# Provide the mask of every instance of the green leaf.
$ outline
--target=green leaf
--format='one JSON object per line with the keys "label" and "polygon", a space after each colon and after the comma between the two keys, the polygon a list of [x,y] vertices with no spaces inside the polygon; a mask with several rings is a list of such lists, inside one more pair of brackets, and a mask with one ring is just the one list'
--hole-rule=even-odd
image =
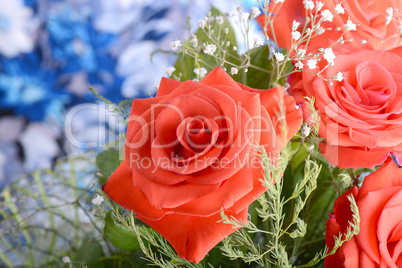
{"label": "green leaf", "polygon": [[[220,25],[216,23],[214,23],[212,29],[214,33],[218,33],[221,28],[222,30],[222,35],[225,36],[223,32],[226,27],[228,29],[228,33],[226,41],[230,41],[232,46],[237,46],[237,42],[236,38],[235,33],[231,25],[227,19],[226,18],[222,25]],[[197,38],[201,41],[206,42],[210,39],[209,38],[207,34],[202,30],[204,29],[199,28],[196,33]],[[222,15],[222,13],[217,9],[213,7],[212,7],[210,11],[212,16],[216,17]]]}
{"label": "green leaf", "polygon": [[[181,81],[191,80],[197,77],[194,71],[195,68],[202,67],[206,68],[208,72],[220,65],[217,59],[204,53],[202,44],[206,43],[213,44],[212,40],[208,36],[200,27],[194,34],[197,38],[199,44],[197,49],[198,59],[197,59],[185,54],[179,54],[174,67],[176,69],[172,76],[180,77]],[[230,44],[227,50],[226,56],[225,58],[232,63],[237,65],[240,64],[240,57],[234,49],[233,51],[233,46],[237,46],[235,32],[227,19],[221,25],[214,22],[212,29],[216,35],[220,36],[217,47],[218,47],[216,54],[222,54],[219,47],[223,41],[226,44],[229,40]],[[213,16],[220,16],[221,12],[217,9],[212,7],[210,11]],[[233,66],[225,62],[224,67],[229,70]],[[228,34],[223,33],[227,27],[228,31]]]}
{"label": "green leaf", "polygon": [[100,268],[104,267],[102,260],[104,256],[104,254],[102,250],[102,247],[98,241],[91,239],[85,239],[78,250],[73,258],[73,263],[77,264],[78,263],[81,265],[76,267],[80,267],[84,265],[89,268],[96,267],[96,268]]}
{"label": "green leaf", "polygon": [[115,246],[125,250],[133,250],[140,249],[139,243],[136,237],[132,231],[128,228],[122,225],[115,220],[112,216],[112,212],[108,211],[105,218],[105,223],[104,232],[106,236],[110,241]]}
{"label": "green leaf", "polygon": [[[274,82],[276,77],[273,73],[275,71],[273,67],[273,57],[269,58],[270,57],[269,46],[265,45],[251,49],[250,54],[250,66],[247,73],[243,77],[243,81],[238,81],[245,84],[250,87],[260,89],[268,89],[272,87],[272,83]],[[278,82],[283,85],[286,82],[282,79]]]}
{"label": "green leaf", "polygon": [[119,166],[121,162],[119,158],[119,151],[113,148],[110,148],[98,154],[96,158],[96,165],[98,168],[101,174],[100,178],[99,178],[101,183],[107,182],[106,181],[117,168]]}

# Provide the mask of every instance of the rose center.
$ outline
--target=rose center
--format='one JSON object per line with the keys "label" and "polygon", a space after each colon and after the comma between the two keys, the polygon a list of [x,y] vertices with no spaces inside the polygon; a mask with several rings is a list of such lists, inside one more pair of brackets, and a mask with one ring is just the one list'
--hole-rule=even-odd
{"label": "rose center", "polygon": [[185,140],[189,146],[191,148],[195,151],[202,150],[210,143],[211,139],[211,131],[201,119],[195,118],[188,118],[190,119],[184,121],[186,122],[184,136],[185,134]]}
{"label": "rose center", "polygon": [[176,130],[176,135],[179,142],[175,149],[176,154],[180,155],[184,158],[187,158],[203,151],[210,146],[211,142],[215,142],[212,140],[212,136],[213,129],[212,122],[208,120],[204,120],[196,117],[188,117],[180,123]]}
{"label": "rose center", "polygon": [[390,99],[395,91],[395,84],[391,74],[382,66],[376,63],[372,62],[364,62],[357,67],[357,79],[358,83],[356,86],[356,91],[360,98],[360,103],[364,105],[371,106],[375,106],[384,104],[388,100]]}

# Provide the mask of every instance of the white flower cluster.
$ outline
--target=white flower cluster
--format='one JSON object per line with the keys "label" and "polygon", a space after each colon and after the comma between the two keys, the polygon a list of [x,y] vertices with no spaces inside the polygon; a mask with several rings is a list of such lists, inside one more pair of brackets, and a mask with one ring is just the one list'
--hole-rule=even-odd
{"label": "white flower cluster", "polygon": [[104,198],[102,196],[98,195],[96,197],[92,199],[92,204],[95,205],[101,205],[104,200]]}
{"label": "white flower cluster", "polygon": [[303,0],[303,3],[306,10],[310,10],[314,9],[314,5],[315,6],[313,1],[309,0]]}
{"label": "white flower cluster", "polygon": [[198,79],[202,78],[209,72],[203,67],[199,68],[195,68],[194,70],[194,74],[195,73]]}
{"label": "white flower cluster", "polygon": [[392,7],[388,7],[386,10],[387,15],[386,18],[386,25],[387,25],[391,22],[393,17],[393,13],[394,11]]}
{"label": "white flower cluster", "polygon": [[343,81],[344,77],[343,78],[343,73],[342,72],[338,72],[333,78],[335,80],[340,82]]}
{"label": "white flower cluster", "polygon": [[176,40],[170,43],[170,48],[174,51],[176,51],[180,49],[181,45],[181,41],[180,40]]}
{"label": "white flower cluster", "polygon": [[173,74],[176,69],[175,67],[171,66],[167,67],[169,68],[164,69],[164,73],[165,72],[170,76]]}
{"label": "white flower cluster", "polygon": [[347,31],[353,31],[351,30],[355,31],[356,30],[356,26],[349,18],[347,22],[345,25],[346,32]]}
{"label": "white flower cluster", "polygon": [[325,51],[324,52],[323,56],[326,61],[327,59],[327,62],[331,65],[335,64],[334,63],[334,61],[336,57],[332,49],[333,48],[327,48],[323,50]]}
{"label": "white flower cluster", "polygon": [[215,44],[204,44],[205,48],[203,51],[207,54],[213,56],[216,51],[217,48]]}
{"label": "white flower cluster", "polygon": [[284,61],[285,57],[283,53],[278,52],[274,52],[274,55],[277,62],[281,62]]}

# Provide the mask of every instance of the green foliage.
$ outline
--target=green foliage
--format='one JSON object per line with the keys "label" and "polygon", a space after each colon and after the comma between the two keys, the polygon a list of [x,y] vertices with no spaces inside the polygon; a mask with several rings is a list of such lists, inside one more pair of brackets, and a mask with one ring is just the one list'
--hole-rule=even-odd
{"label": "green foliage", "polygon": [[84,239],[80,247],[75,254],[75,255],[72,260],[72,264],[73,263],[79,267],[81,267],[85,265],[89,268],[101,268],[105,267],[104,263],[102,261],[102,257],[103,259],[104,255],[101,244],[97,241],[94,239]]}
{"label": "green foliage", "polygon": [[105,183],[106,181],[117,168],[120,165],[121,161],[119,158],[119,151],[113,148],[110,148],[100,153],[96,156],[96,166],[98,167],[99,171],[98,175],[101,184]]}
{"label": "green foliage", "polygon": [[122,225],[115,220],[112,216],[111,210],[106,213],[105,221],[104,232],[106,236],[110,241],[115,246],[125,250],[131,250],[140,249],[138,241],[133,232],[128,228]]}
{"label": "green foliage", "polygon": [[109,108],[109,110],[113,111],[119,114],[125,118],[128,118],[129,116],[128,107],[127,101],[123,101],[119,103],[119,105],[114,104],[114,103],[102,96],[98,94],[98,93],[90,84],[90,91],[96,96],[97,100],[97,101],[102,102]]}
{"label": "green foliage", "polygon": [[[308,156],[302,164],[303,170],[302,174],[290,190],[284,190],[285,180],[282,176],[288,162],[295,153],[289,145],[282,153],[277,164],[273,164],[263,149],[261,155],[265,171],[265,178],[263,182],[268,191],[258,199],[259,208],[255,208],[259,217],[264,224],[240,221],[234,218],[229,218],[222,212],[223,222],[234,226],[243,228],[224,240],[224,244],[221,248],[225,255],[233,259],[241,259],[246,263],[254,262],[263,267],[310,267],[316,265],[327,256],[335,253],[337,248],[357,234],[359,230],[359,215],[356,202],[349,197],[353,214],[353,220],[345,236],[341,234],[337,237],[334,249],[330,253],[326,247],[318,253],[301,257],[299,250],[307,250],[306,246],[313,241],[307,239],[312,236],[308,232],[314,232],[318,224],[326,226],[322,216],[314,221],[309,221],[309,210],[328,210],[328,205],[333,203],[333,195],[325,202],[309,202],[316,188],[322,166]],[[266,234],[264,238],[257,242],[251,239],[250,233]],[[306,257],[310,259],[306,264],[299,265]],[[311,203],[320,207],[312,207]],[[322,195],[318,200],[322,201]],[[322,244],[319,248],[325,247]],[[320,234],[322,238],[322,229]]]}
{"label": "green foliage", "polygon": [[250,87],[260,89],[268,89],[273,87],[277,85],[284,85],[286,81],[284,77],[280,78],[276,72],[274,67],[275,63],[270,51],[271,47],[267,45],[263,45],[254,48],[247,52],[241,59],[245,58],[248,61],[246,65],[249,66],[248,71],[240,75],[232,77],[237,81]]}
{"label": "green foliage", "polygon": [[[203,29],[199,28],[192,37],[197,39],[197,46],[193,46],[190,39],[184,42],[182,51],[178,56],[177,60],[174,66],[176,70],[173,74],[174,77],[182,81],[191,80],[197,78],[197,74],[193,71],[197,68],[203,67],[210,71],[217,66],[221,66],[229,69],[236,64],[240,63],[239,57],[233,47],[237,47],[237,43],[233,28],[226,19],[221,25],[216,23]],[[214,44],[218,47],[217,52],[218,57],[211,56],[203,52],[205,47],[204,44]],[[219,10],[212,8],[210,12],[210,16],[211,18],[222,15]],[[225,49],[222,48],[221,44],[225,44]],[[231,63],[226,62],[226,57]],[[225,31],[227,28],[227,34]]]}
{"label": "green foliage", "polygon": [[250,51],[249,56],[249,62],[250,66],[254,66],[260,69],[251,69],[243,75],[243,79],[239,82],[253,88],[263,89],[267,89],[271,86],[269,85],[270,79],[269,79],[272,74],[267,73],[266,69],[268,68],[271,73],[272,71],[272,63],[269,59],[270,55],[269,46],[265,45],[265,46],[256,47]]}

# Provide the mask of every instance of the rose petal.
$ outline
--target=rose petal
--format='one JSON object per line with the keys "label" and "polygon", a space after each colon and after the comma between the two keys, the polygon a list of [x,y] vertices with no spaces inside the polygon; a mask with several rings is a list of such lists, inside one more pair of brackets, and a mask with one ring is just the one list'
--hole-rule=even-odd
{"label": "rose petal", "polygon": [[360,267],[369,268],[378,268],[378,264],[374,261],[363,251],[361,251],[360,256]]}
{"label": "rose petal", "polygon": [[[335,243],[334,236],[338,236],[341,230],[340,226],[337,222],[335,217],[333,214],[329,214],[330,218],[328,220],[326,224],[326,237],[325,242],[331,252],[333,248]],[[328,268],[338,268],[343,266],[343,261],[339,256],[339,255],[335,253],[335,254],[327,256],[325,259],[325,267]]]}
{"label": "rose petal", "polygon": [[[252,203],[260,196],[266,191],[266,189],[263,185],[261,181],[263,178],[263,171],[262,167],[258,168],[256,168],[253,172],[253,186],[251,191],[236,202],[234,204],[232,207],[228,208],[228,210],[237,213],[246,208]],[[261,166],[260,161],[260,156],[257,155],[254,162],[254,165],[259,165]]]}
{"label": "rose petal", "polygon": [[[192,94],[186,94],[175,99],[171,102],[167,104],[163,110],[157,116],[155,123],[156,139],[157,137],[161,144],[165,145],[165,149],[175,146],[179,143],[176,131],[181,122],[190,117],[211,118],[218,117],[222,114],[215,107],[208,102],[200,98],[196,95]],[[194,105],[195,102],[199,105]]]}
{"label": "rose petal", "polygon": [[385,205],[378,220],[377,235],[379,243],[379,247],[381,258],[386,262],[389,267],[397,268],[388,250],[388,245],[389,239],[394,229],[402,220],[402,213],[401,215],[402,207],[402,186],[401,190],[395,193],[388,201]]}
{"label": "rose petal", "polygon": [[168,78],[162,77],[159,87],[157,91],[156,97],[159,97],[164,96],[169,94],[178,87],[184,83],[180,81]]}
{"label": "rose petal", "polygon": [[384,165],[374,173],[371,174],[366,177],[360,191],[360,195],[359,199],[364,198],[367,193],[370,192],[394,186],[402,186],[402,170],[393,162],[392,158],[388,158]]}
{"label": "rose petal", "polygon": [[125,162],[124,160],[117,169],[108,180],[102,187],[102,190],[113,200],[120,205],[127,209],[132,211],[137,214],[142,216],[142,217],[154,220],[158,220],[167,214],[172,213],[168,210],[164,209],[157,209],[151,205],[146,197],[142,191],[138,187],[134,187],[132,177],[132,173],[127,170]]}
{"label": "rose petal", "polygon": [[141,174],[135,170],[133,170],[133,185],[141,189],[151,204],[158,209],[163,208],[174,208],[181,205],[186,204],[193,200],[206,195],[215,191],[220,187],[220,183],[212,184],[208,184],[202,185],[191,183],[180,183],[173,185],[168,185],[162,184],[149,180]]}
{"label": "rose petal", "polygon": [[[402,258],[402,239],[401,239],[397,241],[392,253],[392,261],[398,266],[396,267],[400,267],[401,262]],[[398,262],[399,260],[399,264]]]}
{"label": "rose petal", "polygon": [[225,72],[222,68],[218,67],[214,69],[205,76],[200,82],[200,83],[211,86],[221,85],[235,88],[240,89],[240,88],[230,75]]}
{"label": "rose petal", "polygon": [[359,148],[350,148],[339,146],[334,146],[324,143],[320,143],[319,147],[322,154],[328,161],[331,165],[336,166],[340,168],[359,168],[361,167],[372,168],[377,165],[379,165],[385,161],[389,153],[389,150],[365,151]]}
{"label": "rose petal", "polygon": [[[261,125],[262,135],[265,133],[265,139],[269,143],[262,142],[266,148],[268,145],[267,151],[280,151],[286,143],[299,131],[303,120],[302,111],[296,108],[296,104],[294,98],[287,95],[284,87],[280,86],[266,90],[254,89],[244,85],[240,84],[238,85],[245,90],[260,94],[261,106],[262,104],[261,114],[264,118],[268,118],[265,115],[265,111],[269,114],[270,120],[263,120]],[[286,115],[286,123],[287,137],[283,137],[283,129],[281,121],[278,120],[278,115],[280,115],[280,106],[281,101]],[[272,132],[267,135],[266,132]],[[274,127],[267,127],[271,125]]]}
{"label": "rose petal", "polygon": [[333,213],[336,218],[337,223],[341,226],[341,232],[342,230],[343,234],[350,225],[351,224],[348,223],[353,221],[353,213],[351,209],[351,204],[348,198],[347,198],[351,193],[356,201],[357,199],[359,194],[359,190],[355,185],[353,188],[349,190],[344,193],[335,201]]}
{"label": "rose petal", "polygon": [[[174,214],[168,215],[157,221],[149,220],[140,216],[138,218],[140,219],[150,226],[169,241],[176,251],[180,258],[184,258],[192,262],[197,263],[202,260],[211,249],[223,239],[232,233],[236,230],[232,225],[219,222],[221,218],[220,214],[218,213],[207,217],[203,217]],[[247,208],[237,214],[226,212],[225,213],[229,218],[233,216],[237,219],[242,220],[246,220],[247,216]]]}
{"label": "rose petal", "polygon": [[380,263],[380,253],[378,247],[377,231],[378,221],[382,212],[384,206],[388,201],[394,194],[402,189],[402,186],[394,186],[364,193],[362,189],[360,191],[358,202],[360,217],[361,221],[360,226],[360,231],[357,237],[359,244],[363,247],[366,254],[373,260],[378,263]]}
{"label": "rose petal", "polygon": [[221,210],[222,206],[226,210],[237,204],[241,198],[245,196],[253,190],[253,182],[254,178],[259,178],[257,173],[261,171],[249,165],[241,169],[235,174],[223,183],[223,185],[216,191],[189,202],[179,207],[174,208],[173,211],[177,213],[189,215],[194,215],[209,216],[214,214]]}
{"label": "rose petal", "polygon": [[[295,20],[302,23],[300,25],[304,25],[305,18],[303,12],[304,8],[302,2],[298,1],[288,0],[290,1],[285,1],[279,4],[269,4],[268,16],[272,16],[273,22],[272,27],[270,24],[266,24],[267,19],[264,14],[257,17],[256,19],[262,29],[266,26],[266,34],[276,43],[282,48],[290,48],[292,41],[291,33],[292,27],[292,21]],[[273,34],[273,33],[275,33],[275,38]]]}

